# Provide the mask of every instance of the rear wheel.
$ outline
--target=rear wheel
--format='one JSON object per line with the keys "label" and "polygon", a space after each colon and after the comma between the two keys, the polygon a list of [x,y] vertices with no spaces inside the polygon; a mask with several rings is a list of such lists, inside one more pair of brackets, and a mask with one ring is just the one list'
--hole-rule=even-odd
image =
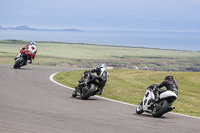
{"label": "rear wheel", "polygon": [[82,90],[82,92],[81,99],[86,100],[92,95],[94,94],[96,86],[94,84],[90,84],[92,85],[86,90]]}
{"label": "rear wheel", "polygon": [[20,58],[15,62],[14,67],[15,69],[20,68],[24,62],[24,59],[22,58]]}
{"label": "rear wheel", "polygon": [[144,101],[141,101],[141,102],[136,108],[136,113],[138,114],[142,114],[144,112],[143,109],[142,103]]}
{"label": "rear wheel", "polygon": [[165,113],[168,111],[169,105],[168,101],[167,100],[163,100],[159,102],[157,106],[153,109],[152,115],[155,117],[160,117]]}

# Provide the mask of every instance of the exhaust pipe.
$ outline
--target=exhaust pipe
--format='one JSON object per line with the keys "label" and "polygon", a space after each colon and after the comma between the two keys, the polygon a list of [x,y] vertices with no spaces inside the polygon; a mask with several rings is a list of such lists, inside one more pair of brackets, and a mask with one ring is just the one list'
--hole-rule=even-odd
{"label": "exhaust pipe", "polygon": [[176,108],[173,106],[171,107],[169,107],[168,112],[174,110]]}

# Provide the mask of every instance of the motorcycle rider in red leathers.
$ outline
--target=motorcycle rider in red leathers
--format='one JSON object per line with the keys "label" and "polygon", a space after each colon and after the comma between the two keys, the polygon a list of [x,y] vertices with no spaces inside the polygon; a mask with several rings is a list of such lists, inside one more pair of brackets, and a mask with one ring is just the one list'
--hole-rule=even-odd
{"label": "motorcycle rider in red leathers", "polygon": [[[31,43],[22,48],[22,49],[18,55],[15,59],[16,60],[20,57],[21,53],[27,51],[25,52],[29,52],[27,53],[31,56],[30,57],[27,62],[30,64],[32,63],[32,58],[34,60],[35,57],[37,52],[36,45],[36,44],[33,40]],[[24,64],[25,65],[28,63]]]}

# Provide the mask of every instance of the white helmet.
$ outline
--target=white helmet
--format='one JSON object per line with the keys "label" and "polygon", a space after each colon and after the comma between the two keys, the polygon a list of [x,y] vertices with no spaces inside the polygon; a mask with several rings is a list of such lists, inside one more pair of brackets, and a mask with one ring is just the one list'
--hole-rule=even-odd
{"label": "white helmet", "polygon": [[33,41],[29,44],[34,45],[35,45],[37,44]]}
{"label": "white helmet", "polygon": [[99,64],[98,68],[105,68],[106,70],[106,64],[102,63],[100,64]]}
{"label": "white helmet", "polygon": [[106,80],[108,77],[108,72],[106,66],[106,64],[102,63],[97,67],[100,68],[101,68],[101,72],[98,74],[96,75],[104,77]]}

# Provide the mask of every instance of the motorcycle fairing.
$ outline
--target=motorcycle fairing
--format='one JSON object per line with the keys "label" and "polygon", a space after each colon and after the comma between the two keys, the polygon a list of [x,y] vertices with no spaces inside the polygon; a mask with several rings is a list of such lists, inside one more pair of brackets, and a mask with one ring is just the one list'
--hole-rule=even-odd
{"label": "motorcycle fairing", "polygon": [[148,105],[150,104],[152,99],[155,99],[155,97],[153,93],[150,89],[147,89],[143,99],[143,110],[148,111],[148,107],[150,107]]}
{"label": "motorcycle fairing", "polygon": [[160,94],[160,99],[168,98],[169,97],[173,97],[177,98],[177,95],[173,92],[168,90]]}

